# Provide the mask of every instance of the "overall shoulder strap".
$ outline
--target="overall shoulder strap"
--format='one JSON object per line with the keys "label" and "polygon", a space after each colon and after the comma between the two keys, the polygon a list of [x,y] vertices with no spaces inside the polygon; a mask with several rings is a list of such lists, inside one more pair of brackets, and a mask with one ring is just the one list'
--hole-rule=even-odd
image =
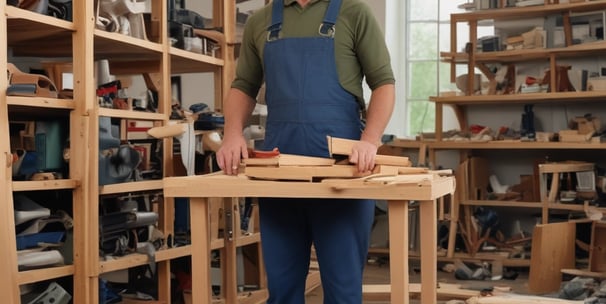
{"label": "overall shoulder strap", "polygon": [[275,40],[279,38],[279,34],[281,30],[283,21],[283,13],[284,5],[283,0],[274,0],[272,4],[272,13],[271,22],[267,29],[267,41]]}

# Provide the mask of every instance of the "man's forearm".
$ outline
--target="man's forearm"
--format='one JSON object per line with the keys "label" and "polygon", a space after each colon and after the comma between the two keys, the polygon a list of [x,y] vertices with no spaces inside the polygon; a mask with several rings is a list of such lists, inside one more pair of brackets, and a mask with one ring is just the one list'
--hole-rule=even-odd
{"label": "man's forearm", "polygon": [[255,100],[238,89],[231,88],[225,101],[224,108],[224,115],[225,119],[224,132],[226,135],[241,134],[245,124],[255,108]]}
{"label": "man's forearm", "polygon": [[385,84],[373,90],[367,111],[366,124],[365,130],[362,132],[361,140],[367,141],[379,146],[381,143],[381,138],[386,127],[391,117],[394,108],[395,100],[395,86],[392,84]]}

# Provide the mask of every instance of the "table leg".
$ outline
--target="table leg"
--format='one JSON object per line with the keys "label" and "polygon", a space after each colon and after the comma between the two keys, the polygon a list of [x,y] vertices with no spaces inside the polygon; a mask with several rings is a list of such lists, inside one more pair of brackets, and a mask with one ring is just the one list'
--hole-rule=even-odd
{"label": "table leg", "polygon": [[223,294],[225,297],[225,303],[238,303],[237,268],[236,270],[237,260],[237,247],[236,242],[240,235],[240,231],[239,227],[240,223],[240,217],[238,199],[236,198],[225,198],[224,201],[225,212],[229,212],[231,215],[224,220],[229,222],[226,228],[228,237],[224,249],[225,253],[222,257],[221,262],[222,276],[224,277],[222,290],[224,289]]}
{"label": "table leg", "polygon": [[436,303],[437,299],[437,209],[436,200],[429,200],[427,201],[421,201],[419,206],[420,210],[420,231],[421,279],[421,303]]}
{"label": "table leg", "polygon": [[388,201],[388,208],[389,232],[390,279],[391,285],[391,303],[409,303],[408,249],[409,244],[408,225],[408,201]]}
{"label": "table leg", "polygon": [[190,206],[191,244],[192,283],[192,303],[211,303],[210,260],[210,246],[209,223],[208,198],[190,198]]}

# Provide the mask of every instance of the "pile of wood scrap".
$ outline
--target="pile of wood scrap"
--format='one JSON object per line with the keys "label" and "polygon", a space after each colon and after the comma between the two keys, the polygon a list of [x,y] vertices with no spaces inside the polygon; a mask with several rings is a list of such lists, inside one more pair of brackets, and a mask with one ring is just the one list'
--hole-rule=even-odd
{"label": "pile of wood scrap", "polygon": [[569,124],[570,129],[562,130],[558,131],[559,141],[564,142],[585,142],[600,143],[600,136],[595,136],[601,129],[601,123],[599,118],[594,117],[589,114],[582,117],[575,117]]}
{"label": "pile of wood scrap", "polygon": [[515,294],[513,293],[503,293],[501,294],[495,294],[491,296],[483,297],[479,296],[473,297],[467,300],[466,303],[471,304],[509,304],[513,303],[518,304],[561,304],[565,303],[570,304],[581,304],[585,301],[577,301],[554,298],[537,296]]}
{"label": "pile of wood scrap", "polygon": [[350,155],[353,145],[358,141],[352,140],[328,137],[328,145],[331,158],[314,157],[280,153],[276,148],[272,151],[250,151],[249,158],[243,160],[245,166],[244,174],[251,178],[277,180],[285,180],[333,182],[337,188],[344,178],[356,184],[379,184],[416,182],[431,179],[435,173],[444,174],[450,174],[451,170],[441,171],[431,171],[426,168],[418,167],[411,167],[411,161],[406,157],[382,155],[376,155],[375,159],[376,167],[370,172],[359,173],[356,164],[350,164],[347,159],[341,162],[331,156]]}
{"label": "pile of wood scrap", "polygon": [[[437,298],[443,300],[459,299],[464,300],[475,297],[481,296],[481,291],[473,290],[463,288],[458,284],[452,284],[439,282],[437,289]],[[363,301],[389,301],[391,293],[391,285],[387,284],[363,284]],[[421,285],[417,283],[409,283],[409,292],[413,298],[418,296],[421,291]]]}

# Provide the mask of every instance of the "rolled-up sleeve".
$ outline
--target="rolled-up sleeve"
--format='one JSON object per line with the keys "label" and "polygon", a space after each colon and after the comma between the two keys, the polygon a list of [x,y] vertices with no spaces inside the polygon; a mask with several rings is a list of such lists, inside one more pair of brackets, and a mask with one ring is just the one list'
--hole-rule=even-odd
{"label": "rolled-up sleeve", "polygon": [[238,89],[254,99],[256,98],[259,90],[263,82],[264,76],[261,54],[262,50],[259,49],[258,45],[259,27],[264,25],[263,14],[253,14],[246,23],[244,30],[243,37],[237,62],[235,79],[234,79],[230,87]]}

